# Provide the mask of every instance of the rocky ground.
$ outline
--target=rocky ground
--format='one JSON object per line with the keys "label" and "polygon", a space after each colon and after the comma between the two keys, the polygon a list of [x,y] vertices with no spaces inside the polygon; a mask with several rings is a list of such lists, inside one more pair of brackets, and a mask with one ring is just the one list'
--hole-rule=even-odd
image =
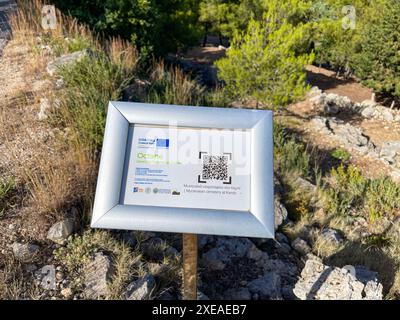
{"label": "rocky ground", "polygon": [[[17,266],[22,284],[7,280],[7,286],[16,285],[14,297],[49,299],[92,299],[115,298],[138,300],[145,299],[181,299],[180,280],[170,281],[180,274],[182,245],[180,236],[149,232],[106,231],[95,234],[82,230],[78,207],[70,205],[64,214],[44,218],[38,214],[38,208],[30,205],[29,198],[38,202],[39,194],[27,195],[28,191],[21,188],[17,196],[20,200],[0,217],[0,289],[13,293],[14,288],[1,288],[1,280]],[[346,235],[333,228],[305,225],[302,235],[291,237],[295,223],[291,221],[283,199],[285,195],[281,182],[276,177],[275,184],[276,239],[251,239],[201,235],[199,239],[199,299],[382,299],[385,292],[381,275],[360,265],[340,265],[318,258],[310,240],[317,235],[323,242],[339,247],[346,241]],[[296,133],[304,141],[326,152],[339,148],[347,150],[352,161],[370,177],[386,173],[396,178],[400,176],[400,112],[377,104],[365,97],[370,92],[366,89],[355,90],[359,85],[352,83],[350,89],[343,83],[337,84],[338,93],[347,92],[350,97],[334,93],[334,88],[327,89],[329,82],[324,81],[326,92],[314,86],[305,101],[290,106],[287,111],[278,112],[276,118]],[[74,62],[89,54],[85,50],[55,58],[36,38],[41,59],[32,61],[28,45],[13,40],[9,42],[0,61],[0,88],[2,88],[0,121],[3,129],[0,133],[0,177],[8,175],[23,176],[23,168],[34,167],[42,162],[52,161],[52,155],[60,152],[56,137],[61,133],[45,121],[57,105],[57,90],[62,90],[62,80],[53,76],[57,68]],[[306,179],[296,178],[297,189],[317,196],[317,186]],[[215,57],[226,49],[212,50]],[[121,293],[118,297],[113,295],[116,285]]]}

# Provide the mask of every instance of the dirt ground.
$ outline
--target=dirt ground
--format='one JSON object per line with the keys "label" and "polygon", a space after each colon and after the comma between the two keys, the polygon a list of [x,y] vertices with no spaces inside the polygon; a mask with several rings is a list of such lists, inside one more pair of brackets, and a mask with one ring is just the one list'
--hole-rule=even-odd
{"label": "dirt ground", "polygon": [[356,102],[361,102],[370,99],[372,95],[373,91],[370,89],[365,87],[360,84],[354,79],[347,79],[336,77],[336,72],[315,66],[310,65],[306,67],[307,73],[307,78],[309,82],[312,86],[318,86],[322,90],[328,93],[333,93],[337,94],[341,96],[347,96],[351,101]]}

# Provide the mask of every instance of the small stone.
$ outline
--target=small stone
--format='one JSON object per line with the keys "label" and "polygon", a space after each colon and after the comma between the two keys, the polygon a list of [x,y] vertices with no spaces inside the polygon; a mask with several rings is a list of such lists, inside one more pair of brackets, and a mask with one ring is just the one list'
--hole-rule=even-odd
{"label": "small stone", "polygon": [[209,297],[202,292],[201,291],[197,291],[197,300],[204,301],[210,300]]}
{"label": "small stone", "polygon": [[300,177],[299,177],[295,180],[294,184],[301,189],[308,192],[313,194],[316,193],[317,189],[317,186],[306,180]]}
{"label": "small stone", "polygon": [[33,244],[29,244],[29,243],[25,244],[14,242],[11,246],[15,258],[20,261],[23,262],[29,262],[34,260],[39,252],[40,248],[39,246]]}
{"label": "small stone", "polygon": [[58,78],[55,82],[55,87],[56,89],[60,89],[64,87],[64,79],[62,78]]}
{"label": "small stone", "polygon": [[130,283],[127,287],[126,291],[124,295],[127,300],[145,300],[149,298],[155,286],[155,281],[153,276],[149,274],[148,274],[143,277]]}
{"label": "small stone", "polygon": [[390,111],[391,110],[385,110],[382,112],[382,116],[384,120],[388,122],[392,122],[394,120],[394,116],[393,115]]}
{"label": "small stone", "polygon": [[276,240],[281,243],[287,243],[288,245],[289,241],[286,235],[282,233],[278,232],[275,235]]}
{"label": "small stone", "polygon": [[286,255],[290,253],[292,249],[287,243],[276,243],[276,246],[275,246],[278,253],[283,254],[281,255]]}
{"label": "small stone", "polygon": [[56,274],[56,278],[58,281],[62,281],[64,277],[64,276],[63,272],[59,271],[57,271]]}
{"label": "small stone", "polygon": [[311,252],[311,248],[309,246],[306,241],[300,238],[296,238],[291,244],[294,249],[301,254],[304,255],[310,252]]}
{"label": "small stone", "polygon": [[111,262],[110,258],[102,253],[96,253],[93,261],[85,267],[84,271],[85,277],[85,288],[83,292],[86,298],[91,299],[97,299],[100,297],[104,297],[109,294],[108,283],[111,280],[114,273]]}
{"label": "small stone", "polygon": [[48,99],[44,98],[43,98],[41,99],[40,100],[40,110],[38,114],[37,115],[39,120],[42,121],[48,118],[47,112],[51,109],[51,104]]}
{"label": "small stone", "polygon": [[122,94],[122,100],[125,101],[132,101],[143,100],[147,97],[148,91],[151,85],[149,81],[136,78],[137,79],[134,79],[132,84],[127,86],[123,91]]}
{"label": "small stone", "polygon": [[288,213],[286,208],[285,207],[279,200],[280,199],[275,198],[274,203],[275,207],[274,212],[275,210],[275,230],[277,230],[279,226],[280,226],[286,221],[288,217]]}
{"label": "small stone", "polygon": [[257,261],[264,257],[265,255],[268,259],[268,257],[267,253],[263,252],[255,246],[251,246],[247,253],[247,257],[250,259]]}
{"label": "small stone", "polygon": [[66,299],[70,299],[72,297],[73,293],[71,289],[72,288],[65,288],[60,291],[60,292],[62,296]]}
{"label": "small stone", "polygon": [[198,242],[198,248],[199,250],[203,250],[204,247],[208,244],[212,243],[214,240],[214,236],[212,235],[199,235]]}
{"label": "small stone", "polygon": [[240,288],[232,288],[227,290],[224,294],[224,299],[231,300],[250,300],[251,298],[251,294],[248,288],[242,287]]}
{"label": "small stone", "polygon": [[361,114],[364,118],[369,119],[373,118],[375,111],[375,107],[369,107],[371,106],[364,108],[361,113]]}
{"label": "small stone", "polygon": [[248,288],[251,293],[257,293],[261,298],[266,299],[277,299],[281,298],[281,279],[279,275],[275,272],[267,272],[261,277],[257,279],[253,280],[248,284]]}
{"label": "small stone", "polygon": [[81,60],[86,56],[89,54],[89,50],[84,50],[80,51],[74,52],[70,54],[66,54],[59,57],[52,61],[47,64],[46,70],[50,76],[53,76],[59,68],[64,66],[69,65]]}
{"label": "small stone", "polygon": [[43,289],[48,290],[54,290],[58,287],[56,287],[55,266],[53,265],[47,265],[43,267],[42,268],[40,272],[42,278],[40,284]]}
{"label": "small stone", "polygon": [[68,237],[73,233],[74,229],[74,223],[73,219],[67,219],[63,220],[56,223],[50,228],[47,234],[47,239],[59,244],[64,244]]}
{"label": "small stone", "polygon": [[343,238],[338,231],[333,229],[327,228],[326,228],[322,230],[321,234],[323,238],[334,243],[338,244],[342,242],[343,242]]}
{"label": "small stone", "polygon": [[212,248],[206,252],[202,256],[202,262],[208,270],[223,270],[228,263],[230,263],[232,258],[241,258],[249,255],[255,258],[260,258],[264,256],[260,254],[259,250],[255,247],[254,243],[247,238],[239,238],[219,237],[217,240],[216,247]]}

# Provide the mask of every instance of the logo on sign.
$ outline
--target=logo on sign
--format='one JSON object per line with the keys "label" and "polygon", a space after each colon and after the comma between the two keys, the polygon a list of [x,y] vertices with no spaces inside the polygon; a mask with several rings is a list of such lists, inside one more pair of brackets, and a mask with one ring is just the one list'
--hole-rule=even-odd
{"label": "logo on sign", "polygon": [[150,147],[157,148],[161,148],[165,149],[169,148],[169,145],[170,139],[164,138],[148,139],[150,138],[139,138],[138,141],[138,147],[143,148],[152,148]]}

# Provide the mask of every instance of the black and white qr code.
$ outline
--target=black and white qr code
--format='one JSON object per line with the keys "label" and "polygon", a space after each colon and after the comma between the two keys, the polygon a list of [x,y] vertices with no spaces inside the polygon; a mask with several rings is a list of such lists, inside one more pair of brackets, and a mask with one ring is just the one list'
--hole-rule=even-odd
{"label": "black and white qr code", "polygon": [[202,180],[228,180],[228,155],[217,156],[205,155],[202,158],[203,162],[202,163],[203,166],[202,171]]}

